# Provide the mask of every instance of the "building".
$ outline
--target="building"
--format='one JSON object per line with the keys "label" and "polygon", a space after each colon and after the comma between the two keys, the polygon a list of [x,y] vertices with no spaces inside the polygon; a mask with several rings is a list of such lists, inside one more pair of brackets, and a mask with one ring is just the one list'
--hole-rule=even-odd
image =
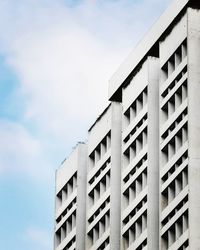
{"label": "building", "polygon": [[54,248],[55,250],[81,249],[85,245],[86,217],[86,186],[87,156],[87,146],[83,143],[78,143],[76,147],[68,159],[63,162],[61,166],[56,173],[56,184],[55,213],[55,227]]}
{"label": "building", "polygon": [[120,214],[121,210],[120,207],[121,203],[120,196],[116,196],[116,191],[120,192],[120,186],[121,177],[120,179],[121,159],[121,104],[113,102],[104,111],[89,130],[88,141],[88,162],[87,185],[88,189],[87,196],[88,194],[87,219],[87,240],[86,249],[115,249],[119,248],[120,242]]}
{"label": "building", "polygon": [[[87,190],[85,195],[86,207],[84,226],[85,226],[85,244],[68,247],[62,244],[62,240],[68,237],[67,233],[62,233],[62,227],[57,225],[55,232],[58,249],[101,250],[147,250],[182,250],[187,249],[196,250],[200,249],[200,111],[200,2],[196,0],[174,0],[169,7],[151,29],[140,43],[121,65],[117,71],[111,78],[109,84],[109,96],[110,104],[90,129],[88,135],[88,148],[85,156],[87,163],[84,169],[87,179],[85,183]],[[57,185],[58,187],[64,178],[66,183],[72,175],[66,170],[57,177]],[[61,187],[56,189],[56,197],[60,196]],[[75,238],[78,242],[78,231]]]}
{"label": "building", "polygon": [[[148,56],[132,79],[122,90],[122,104],[123,110],[122,119],[123,123],[122,136],[122,158],[121,191],[122,207],[121,211],[122,233],[122,249],[158,249],[159,237],[158,223],[159,205],[159,154],[159,129],[158,125],[159,119],[159,94],[158,90],[159,82],[159,77],[158,73],[159,67],[159,63],[158,58]],[[154,147],[151,146],[153,143]]]}

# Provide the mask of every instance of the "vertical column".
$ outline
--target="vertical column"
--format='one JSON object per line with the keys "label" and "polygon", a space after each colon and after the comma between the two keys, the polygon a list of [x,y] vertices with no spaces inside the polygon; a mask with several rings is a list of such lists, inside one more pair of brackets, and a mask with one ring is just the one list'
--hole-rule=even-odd
{"label": "vertical column", "polygon": [[121,144],[122,122],[121,123],[122,116],[122,110],[121,103],[113,102],[112,103],[112,111],[111,134],[111,165],[112,163],[111,170],[111,198],[110,221],[110,231],[111,229],[110,238],[110,249],[113,250],[120,250],[121,228]]}
{"label": "vertical column", "polygon": [[200,221],[200,157],[200,111],[199,113],[200,105],[200,11],[192,8],[188,8],[188,120],[188,129],[189,151],[189,167],[188,171],[189,193],[189,243],[190,249],[199,249],[200,245],[200,227],[199,229]]}
{"label": "vertical column", "polygon": [[77,183],[77,204],[76,225],[76,250],[83,250],[85,249],[85,245],[86,225],[86,197],[87,169],[87,146],[84,144],[79,144],[78,153],[79,154],[78,159]]}
{"label": "vertical column", "polygon": [[148,249],[157,250],[159,249],[159,59],[151,57],[148,60],[148,121],[148,165],[147,176],[148,194],[147,203],[148,201],[147,220],[147,224],[148,234],[147,241]]}

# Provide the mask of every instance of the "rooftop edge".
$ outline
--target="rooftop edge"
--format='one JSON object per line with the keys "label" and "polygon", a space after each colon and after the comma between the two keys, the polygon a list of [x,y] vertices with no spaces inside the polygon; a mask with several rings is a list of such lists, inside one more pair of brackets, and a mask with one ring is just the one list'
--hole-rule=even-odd
{"label": "rooftop edge", "polygon": [[107,106],[97,118],[93,124],[92,124],[88,130],[89,133],[95,125],[101,118],[106,112],[109,108],[110,108],[111,104],[110,102]]}
{"label": "rooftop edge", "polygon": [[151,28],[146,34],[143,38],[133,50],[119,67],[117,71],[113,74],[109,81],[109,86],[108,97],[110,101],[114,100],[119,101],[119,94],[120,89],[125,81],[131,73],[144,58],[154,45],[159,39],[168,27],[174,20],[177,16],[187,5],[190,1],[193,4],[197,4],[195,0],[174,0]]}

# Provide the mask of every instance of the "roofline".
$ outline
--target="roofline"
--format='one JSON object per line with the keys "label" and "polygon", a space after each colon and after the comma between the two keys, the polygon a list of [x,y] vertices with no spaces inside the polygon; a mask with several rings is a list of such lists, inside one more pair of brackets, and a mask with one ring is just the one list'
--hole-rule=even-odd
{"label": "roofline", "polygon": [[95,121],[90,127],[88,130],[89,133],[92,129],[101,118],[107,111],[110,107],[111,105],[111,103],[108,104],[108,105],[98,117]]}
{"label": "roofline", "polygon": [[59,169],[63,167],[65,162],[66,162],[75,151],[76,149],[77,151],[77,148],[81,145],[87,145],[87,143],[83,141],[78,141],[75,146],[73,146],[70,152],[67,156],[67,157],[62,160],[61,164],[57,167],[56,172],[60,170]]}
{"label": "roofline", "polygon": [[116,98],[114,97],[116,94],[120,89],[127,78],[143,59],[166,30],[169,26],[175,19],[180,12],[185,8],[190,1],[191,0],[174,0],[153,26],[151,28],[141,41],[136,47],[129,55],[119,67],[118,69],[109,80],[109,90],[108,97],[109,95],[109,100],[115,100]]}

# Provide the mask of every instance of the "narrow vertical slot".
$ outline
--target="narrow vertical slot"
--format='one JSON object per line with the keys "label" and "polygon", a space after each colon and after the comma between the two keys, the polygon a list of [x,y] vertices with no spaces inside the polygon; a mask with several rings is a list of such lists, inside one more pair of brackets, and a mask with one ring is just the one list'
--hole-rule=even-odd
{"label": "narrow vertical slot", "polygon": [[100,197],[100,184],[99,184],[95,187],[94,192],[94,203],[98,201]]}
{"label": "narrow vertical slot", "polygon": [[136,116],[136,106],[135,102],[131,105],[130,110],[130,122],[133,121]]}
{"label": "narrow vertical slot", "polygon": [[181,89],[179,89],[175,94],[175,110],[178,109],[179,105],[180,106],[182,102],[182,96]]}
{"label": "narrow vertical slot", "polygon": [[142,185],[140,180],[138,179],[140,178],[136,179],[135,183],[137,184],[135,184],[136,186],[135,190],[136,188],[136,197],[142,190]]}
{"label": "narrow vertical slot", "polygon": [[187,212],[183,214],[182,218],[183,232],[185,232],[188,228],[188,210]]}
{"label": "narrow vertical slot", "polygon": [[60,191],[56,196],[56,209],[59,209],[61,207],[62,203],[62,192]]}
{"label": "narrow vertical slot", "polygon": [[182,60],[182,54],[181,47],[179,47],[176,52],[175,55],[175,67],[176,69],[181,62]]}
{"label": "narrow vertical slot", "polygon": [[89,170],[90,170],[94,167],[95,163],[95,153],[93,152],[89,157],[89,164],[88,162],[89,166]]}
{"label": "narrow vertical slot", "polygon": [[131,226],[128,232],[129,234],[129,246],[131,246],[131,245],[135,240],[135,230],[134,226],[135,225]]}
{"label": "narrow vertical slot", "polygon": [[175,180],[175,196],[176,196],[181,192],[182,188],[182,175],[179,175]]}
{"label": "narrow vertical slot", "polygon": [[129,206],[135,198],[135,191],[133,186],[134,185],[130,186],[128,190],[129,192]]}
{"label": "narrow vertical slot", "polygon": [[72,215],[72,228],[73,230],[76,226],[76,214],[74,212]]}
{"label": "narrow vertical slot", "polygon": [[71,178],[67,184],[68,196],[69,197],[72,193],[73,191],[72,180]]}
{"label": "narrow vertical slot", "polygon": [[111,144],[111,135],[109,132],[108,135],[106,137],[106,142],[107,140],[106,144],[107,148],[106,146],[106,150],[107,152],[110,148]]}
{"label": "narrow vertical slot", "polygon": [[62,190],[62,198],[63,202],[62,200],[63,204],[67,199],[67,186],[66,184]]}
{"label": "narrow vertical slot", "polygon": [[141,218],[137,220],[135,224],[135,229],[136,239],[141,235],[142,231],[142,227]]}
{"label": "narrow vertical slot", "polygon": [[141,95],[137,98],[136,103],[136,115],[138,115],[142,109],[142,96]]}
{"label": "narrow vertical slot", "polygon": [[104,138],[101,143],[100,145],[101,149],[100,150],[101,154],[100,157],[102,158],[106,152],[106,138]]}
{"label": "narrow vertical slot", "polygon": [[105,229],[107,230],[110,226],[110,218],[109,213],[106,213],[105,218]]}
{"label": "narrow vertical slot", "polygon": [[174,225],[169,229],[168,234],[168,247],[169,247],[174,243],[175,239],[175,225]]}
{"label": "narrow vertical slot", "polygon": [[99,236],[101,237],[105,231],[105,217],[103,217],[101,221],[100,219],[99,226]]}
{"label": "narrow vertical slot", "polygon": [[168,102],[168,117],[169,117],[174,113],[175,109],[175,98],[173,95],[170,100]]}
{"label": "narrow vertical slot", "polygon": [[106,174],[106,191],[110,186],[110,170],[108,174]]}
{"label": "narrow vertical slot", "polygon": [[180,219],[175,223],[175,240],[178,240],[179,238],[182,234],[182,223]]}
{"label": "narrow vertical slot", "polygon": [[130,108],[128,108],[126,112],[124,114],[123,125],[124,129],[129,126],[130,122]]}
{"label": "narrow vertical slot", "polygon": [[168,62],[168,77],[172,74],[175,69],[175,55],[173,54]]}
{"label": "narrow vertical slot", "polygon": [[174,182],[171,184],[170,185],[167,189],[168,189],[168,204],[170,204],[170,202],[174,199],[175,195],[175,183]]}
{"label": "narrow vertical slot", "polygon": [[136,140],[136,155],[141,151],[142,147],[142,135],[138,136],[138,138]]}
{"label": "narrow vertical slot", "polygon": [[186,82],[182,85],[181,89],[182,87],[182,103],[187,97],[187,82]]}
{"label": "narrow vertical slot", "polygon": [[95,150],[95,166],[100,159],[100,155],[102,155],[100,153],[101,149],[100,148],[100,144]]}
{"label": "narrow vertical slot", "polygon": [[168,70],[167,63],[162,67],[160,77],[161,83],[163,83],[167,80],[168,76]]}
{"label": "narrow vertical slot", "polygon": [[185,40],[182,45],[181,47],[182,59],[184,59],[187,55],[187,41]]}

